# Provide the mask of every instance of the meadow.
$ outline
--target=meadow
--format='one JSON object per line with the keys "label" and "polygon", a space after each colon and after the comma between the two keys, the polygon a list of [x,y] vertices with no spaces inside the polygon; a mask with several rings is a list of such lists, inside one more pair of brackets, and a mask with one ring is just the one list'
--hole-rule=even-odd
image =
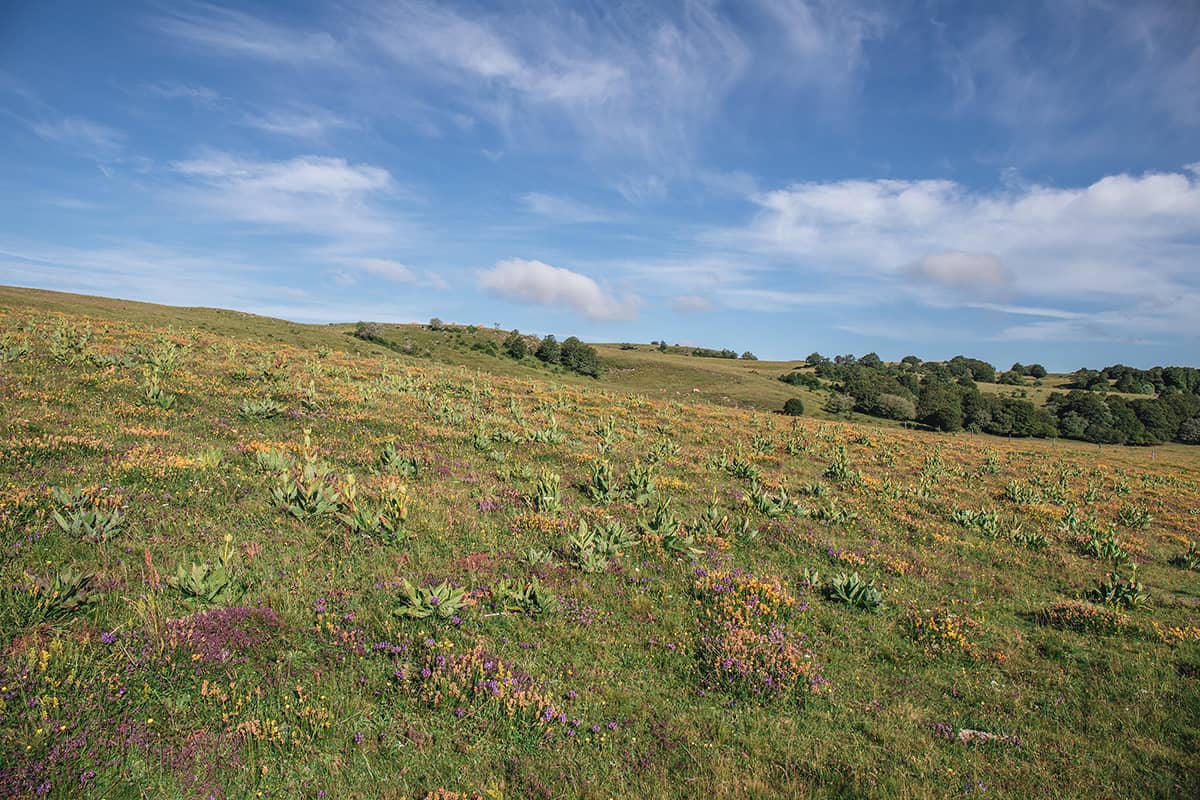
{"label": "meadow", "polygon": [[[925,432],[734,407],[676,374],[655,391],[650,353],[622,351],[642,390],[510,364],[497,371],[465,349],[461,366],[358,341],[345,326],[307,326],[226,312],[156,307],[5,288],[0,304],[0,797],[355,798],[1200,797],[1200,448],[1168,445],[1151,449]],[[755,369],[787,396],[773,364],[711,364],[712,370]]]}

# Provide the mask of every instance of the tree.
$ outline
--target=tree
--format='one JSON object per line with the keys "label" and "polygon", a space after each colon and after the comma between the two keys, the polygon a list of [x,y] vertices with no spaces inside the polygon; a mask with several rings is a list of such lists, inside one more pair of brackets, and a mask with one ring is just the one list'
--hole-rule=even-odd
{"label": "tree", "polygon": [[1035,363],[1026,367],[1026,374],[1036,379],[1044,379],[1047,375],[1047,370],[1041,365]]}
{"label": "tree", "polygon": [[435,331],[442,331],[445,327],[445,323],[440,319],[436,317],[430,319],[428,326],[430,330]]}
{"label": "tree", "polygon": [[536,358],[547,364],[554,364],[559,363],[561,355],[561,346],[553,334],[545,336],[541,342],[535,353]]}
{"label": "tree", "polygon": [[805,360],[808,365],[814,366],[829,360],[823,356],[818,352],[814,352],[809,354]]}
{"label": "tree", "polygon": [[512,358],[519,361],[527,355],[528,351],[528,346],[523,336],[520,335],[519,331],[515,330],[505,340],[503,347],[506,353]]}
{"label": "tree", "polygon": [[746,360],[758,360],[756,356],[750,351],[746,351],[741,355],[741,359]]}
{"label": "tree", "polygon": [[863,366],[872,369],[877,369],[883,367],[883,361],[876,353],[871,352],[859,358],[858,363]]}
{"label": "tree", "polygon": [[560,361],[567,369],[577,373],[597,378],[601,372],[601,366],[596,350],[572,335],[562,342],[560,353]]}
{"label": "tree", "polygon": [[914,355],[907,355],[901,359],[901,364],[913,368],[921,367],[922,360]]}
{"label": "tree", "polygon": [[922,388],[917,411],[919,421],[937,430],[952,432],[963,429],[964,418],[962,396],[954,385],[937,382],[927,382]]}
{"label": "tree", "polygon": [[790,416],[801,416],[804,412],[804,406],[801,398],[793,397],[785,401],[783,408],[783,414]]}

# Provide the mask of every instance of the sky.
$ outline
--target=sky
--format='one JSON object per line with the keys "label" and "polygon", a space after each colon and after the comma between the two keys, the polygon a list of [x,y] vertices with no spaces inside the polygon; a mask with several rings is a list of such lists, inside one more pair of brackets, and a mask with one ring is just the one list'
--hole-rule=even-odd
{"label": "sky", "polygon": [[0,283],[192,306],[232,308],[305,322],[446,320],[614,342],[660,340],[753,352],[764,358],[801,358],[813,351],[943,359],[962,352],[1006,367],[1016,360],[1062,371],[1113,364],[1200,364],[1200,2],[1063,1],[994,3],[840,0],[460,3],[456,2],[224,3],[8,1],[0,4]]}

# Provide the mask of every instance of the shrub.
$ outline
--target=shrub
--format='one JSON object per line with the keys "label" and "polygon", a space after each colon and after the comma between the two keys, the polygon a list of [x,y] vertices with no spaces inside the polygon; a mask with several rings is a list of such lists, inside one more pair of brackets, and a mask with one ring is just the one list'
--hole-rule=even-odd
{"label": "shrub", "polygon": [[379,342],[383,341],[383,327],[380,323],[360,321],[357,324],[353,333],[355,337],[366,341]]}
{"label": "shrub", "polygon": [[528,346],[523,336],[515,329],[504,341],[503,348],[506,354],[512,358],[519,361],[527,355],[528,351]]}
{"label": "shrub", "polygon": [[791,416],[802,416],[804,413],[804,407],[802,399],[797,397],[787,399],[784,404],[782,410],[784,415]]}
{"label": "shrub", "polygon": [[545,363],[550,364],[554,364],[559,363],[561,354],[561,346],[553,334],[546,336],[540,343],[535,353],[536,358]]}
{"label": "shrub", "polygon": [[829,398],[824,407],[825,411],[832,414],[849,414],[853,409],[855,405],[855,400],[852,396],[844,394],[834,394]]}
{"label": "shrub", "polygon": [[901,420],[911,420],[916,418],[916,405],[911,399],[900,395],[888,394],[882,394],[876,402],[874,411],[877,415],[888,419]]}

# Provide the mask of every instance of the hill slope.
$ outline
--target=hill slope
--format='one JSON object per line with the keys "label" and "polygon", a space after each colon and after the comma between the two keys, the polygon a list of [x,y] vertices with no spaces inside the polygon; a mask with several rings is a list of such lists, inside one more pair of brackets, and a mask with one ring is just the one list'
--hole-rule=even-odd
{"label": "hill slope", "polygon": [[[2,290],[0,307],[0,531],[5,545],[0,618],[0,795],[418,797],[437,789],[509,797],[707,797],[1000,795],[1195,797],[1200,790],[1200,578],[1184,554],[1200,528],[1197,451],[1175,446],[1146,450],[924,433],[766,414],[699,401],[684,376],[656,379],[680,390],[680,400],[660,399],[512,363],[502,375],[410,357],[345,336],[345,326],[301,326],[245,315]],[[1114,567],[1127,582],[1135,565],[1140,588],[1109,582],[1107,606],[1082,603]],[[647,369],[642,351],[617,351],[627,370]]]}

